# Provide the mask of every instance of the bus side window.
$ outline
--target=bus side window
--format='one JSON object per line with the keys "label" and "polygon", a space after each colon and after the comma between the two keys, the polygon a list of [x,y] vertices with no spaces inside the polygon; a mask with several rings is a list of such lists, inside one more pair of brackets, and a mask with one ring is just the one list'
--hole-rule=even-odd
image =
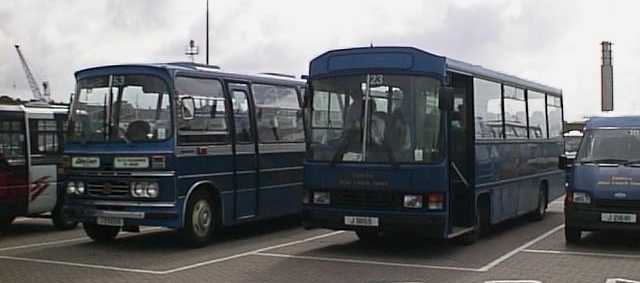
{"label": "bus side window", "polygon": [[256,117],[258,133],[258,138],[261,143],[304,142],[304,126],[302,122],[302,111],[298,99],[298,93],[294,87],[289,87],[261,84],[254,84],[252,87],[256,108]]}
{"label": "bus side window", "polygon": [[56,120],[40,119],[35,120],[30,120],[31,142],[31,152],[34,154],[56,154],[60,152],[60,145],[58,129],[58,124]]}
{"label": "bus side window", "polygon": [[177,123],[179,144],[228,144],[230,139],[227,119],[225,98],[221,82],[214,79],[207,79],[184,77],[176,77],[176,89],[180,97],[192,97],[195,102],[195,111],[193,119],[189,120],[185,120],[181,118],[181,111],[177,111],[178,119]]}
{"label": "bus side window", "polygon": [[237,143],[253,143],[253,135],[251,131],[251,122],[249,112],[249,106],[248,102],[247,93],[243,91],[234,90],[232,93],[232,102],[234,118],[235,130],[235,135]]}

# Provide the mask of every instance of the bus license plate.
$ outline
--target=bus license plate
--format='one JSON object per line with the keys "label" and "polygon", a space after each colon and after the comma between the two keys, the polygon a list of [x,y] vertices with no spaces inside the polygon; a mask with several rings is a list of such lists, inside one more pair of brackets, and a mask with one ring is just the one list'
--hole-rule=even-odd
{"label": "bus license plate", "polygon": [[631,214],[611,213],[601,213],[601,221],[603,222],[607,222],[628,223],[636,223],[637,221],[636,217],[637,218],[636,214]]}
{"label": "bus license plate", "polygon": [[345,225],[356,226],[366,226],[375,227],[379,226],[379,219],[376,217],[369,217],[349,216],[345,216],[344,219],[344,223]]}
{"label": "bus license plate", "polygon": [[123,225],[123,220],[122,218],[106,217],[97,217],[97,223],[98,225],[111,226],[115,226],[122,227]]}

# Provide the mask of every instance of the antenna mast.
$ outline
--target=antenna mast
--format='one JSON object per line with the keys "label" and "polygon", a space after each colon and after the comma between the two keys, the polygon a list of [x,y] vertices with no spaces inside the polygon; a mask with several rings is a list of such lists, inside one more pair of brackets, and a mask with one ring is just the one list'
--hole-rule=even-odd
{"label": "antenna mast", "polygon": [[185,50],[185,55],[190,56],[192,63],[196,62],[195,61],[195,56],[199,54],[199,46],[195,45],[195,41],[194,40],[190,40],[188,45]]}

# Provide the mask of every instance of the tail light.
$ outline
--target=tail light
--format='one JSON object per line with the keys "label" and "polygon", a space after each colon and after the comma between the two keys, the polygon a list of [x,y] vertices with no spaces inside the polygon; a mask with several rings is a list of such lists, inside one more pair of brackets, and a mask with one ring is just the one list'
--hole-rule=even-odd
{"label": "tail light", "polygon": [[444,195],[445,194],[441,193],[432,192],[427,194],[427,208],[430,210],[442,210],[444,207]]}

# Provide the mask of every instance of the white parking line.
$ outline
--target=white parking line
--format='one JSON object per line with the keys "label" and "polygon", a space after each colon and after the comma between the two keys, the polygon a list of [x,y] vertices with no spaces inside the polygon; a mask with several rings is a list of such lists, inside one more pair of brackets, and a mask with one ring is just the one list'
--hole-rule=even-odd
{"label": "white parking line", "polygon": [[[32,248],[36,247],[56,245],[74,242],[87,241],[91,239],[88,237],[79,237],[70,239],[55,241],[40,243],[29,244],[9,247],[0,248],[0,252],[21,249]],[[130,235],[142,234],[158,230],[165,229],[158,227],[150,227],[148,228],[142,228],[139,233],[134,233],[124,232],[120,234],[127,238]]]}
{"label": "white parking line", "polygon": [[621,258],[636,259],[640,259],[640,255],[618,254],[609,253],[587,252],[568,251],[552,250],[525,249],[523,252],[530,253],[545,254],[564,255],[583,256],[606,257]]}
{"label": "white parking line", "polygon": [[415,268],[434,269],[447,270],[462,271],[481,272],[482,270],[474,268],[470,268],[449,266],[428,265],[403,263],[378,261],[353,259],[337,258],[325,257],[305,256],[291,255],[272,253],[266,253],[260,252],[253,255],[262,256],[295,259],[310,260],[332,262],[375,265],[384,266],[398,267]]}
{"label": "white parking line", "polygon": [[[325,238],[344,233],[344,231],[336,231],[334,232],[326,233],[308,238],[271,246],[237,254],[221,258],[215,259],[181,267],[162,271],[139,269],[118,267],[114,266],[87,264],[71,262],[51,260],[29,258],[6,256],[0,256],[0,259],[28,262],[49,264],[87,268],[105,270],[125,272],[150,274],[157,275],[164,275],[196,268],[208,265],[222,262],[263,252],[275,249],[299,244],[320,239]],[[155,228],[159,230],[163,228]]]}
{"label": "white parking line", "polygon": [[488,271],[494,267],[510,258],[540,241],[546,238],[560,230],[564,228],[565,224],[562,224],[526,243],[509,252],[486,265],[479,269],[482,271]]}

